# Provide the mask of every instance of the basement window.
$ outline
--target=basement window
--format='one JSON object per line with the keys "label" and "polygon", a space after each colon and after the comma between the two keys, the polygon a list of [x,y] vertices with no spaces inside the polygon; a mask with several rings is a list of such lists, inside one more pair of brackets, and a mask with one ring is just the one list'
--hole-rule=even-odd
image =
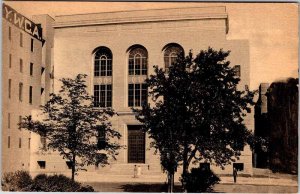
{"label": "basement window", "polygon": [[37,161],[38,165],[40,169],[45,169],[46,167],[46,162],[44,161]]}

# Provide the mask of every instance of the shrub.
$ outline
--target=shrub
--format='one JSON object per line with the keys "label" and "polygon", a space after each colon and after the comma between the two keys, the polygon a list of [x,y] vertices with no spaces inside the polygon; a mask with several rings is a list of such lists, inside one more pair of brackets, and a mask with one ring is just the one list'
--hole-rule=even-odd
{"label": "shrub", "polygon": [[79,183],[63,175],[54,175],[48,176],[44,174],[41,174],[36,176],[33,180],[33,184],[31,186],[30,191],[35,191],[54,192],[91,192],[95,190],[90,186],[83,186]]}
{"label": "shrub", "polygon": [[212,187],[220,181],[219,177],[210,170],[197,168],[193,168],[190,173],[189,173],[184,177],[182,177],[182,183],[187,191],[188,192],[194,192],[192,193],[201,192],[211,192],[213,191]]}
{"label": "shrub", "polygon": [[83,186],[79,183],[63,175],[54,175],[48,176],[45,174],[41,174],[37,175],[33,180],[27,171],[18,171],[16,172],[5,173],[2,179],[2,190],[5,191],[19,191],[52,192],[93,192],[94,190],[90,185]]}
{"label": "shrub", "polygon": [[82,187],[77,191],[80,192],[94,192],[94,190],[92,186],[88,185],[84,186],[80,186]]}
{"label": "shrub", "polygon": [[2,178],[2,190],[5,191],[25,191],[27,187],[31,185],[32,183],[32,179],[30,175],[27,171],[15,171],[17,172],[13,172],[5,173]]}

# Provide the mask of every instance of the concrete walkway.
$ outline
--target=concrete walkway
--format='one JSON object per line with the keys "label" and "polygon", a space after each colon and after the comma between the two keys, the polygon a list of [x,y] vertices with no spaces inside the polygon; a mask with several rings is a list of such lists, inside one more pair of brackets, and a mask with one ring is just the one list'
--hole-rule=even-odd
{"label": "concrete walkway", "polygon": [[[166,181],[166,176],[165,174],[161,175],[142,175],[137,178],[132,177],[134,176],[126,175],[106,175],[94,177],[90,177],[86,174],[87,175],[82,175],[77,178],[76,179],[81,182],[95,182],[95,178],[96,178],[96,182],[107,183],[114,183],[112,182],[121,183],[165,183]],[[233,177],[227,176],[222,176],[220,177],[221,181],[220,184],[228,184],[249,185],[264,185],[285,186],[298,186],[298,182],[295,180],[290,179],[292,178],[277,178],[245,177],[237,177],[237,183],[233,183]],[[179,184],[179,177],[175,177],[175,183]]]}
{"label": "concrete walkway", "polygon": [[266,178],[248,177],[237,177],[237,183],[234,183],[233,181],[233,177],[220,177],[221,181],[220,184],[233,184],[252,185],[265,185],[284,186],[298,186],[298,182],[295,180],[283,178]]}

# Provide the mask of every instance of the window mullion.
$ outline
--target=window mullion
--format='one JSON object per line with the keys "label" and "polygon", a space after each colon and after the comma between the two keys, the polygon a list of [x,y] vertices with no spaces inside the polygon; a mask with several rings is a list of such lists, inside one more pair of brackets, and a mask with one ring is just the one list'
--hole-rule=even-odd
{"label": "window mullion", "polygon": [[106,83],[105,88],[105,93],[104,91],[105,97],[104,96],[105,101],[104,105],[105,103],[105,107],[107,107],[107,103],[108,97],[107,99],[108,95],[107,97],[108,87],[108,86]]}

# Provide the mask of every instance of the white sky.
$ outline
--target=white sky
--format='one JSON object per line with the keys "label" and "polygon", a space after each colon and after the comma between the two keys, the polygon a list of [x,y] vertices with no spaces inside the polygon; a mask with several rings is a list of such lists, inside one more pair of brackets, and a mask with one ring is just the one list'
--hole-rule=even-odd
{"label": "white sky", "polygon": [[283,79],[289,77],[298,77],[298,5],[295,3],[204,3],[200,2],[196,3],[187,3],[183,2],[169,3],[155,2],[152,3],[136,2],[53,2],[49,1],[45,2],[3,1],[8,5],[29,18],[33,15],[42,14],[48,14],[53,17],[60,15],[116,11],[131,10],[163,8],[204,6],[225,5],[229,16],[229,33],[226,39],[248,39],[250,42],[250,61],[251,69],[250,76],[251,80],[250,85],[250,89],[257,89],[260,83],[265,82],[270,82]]}

